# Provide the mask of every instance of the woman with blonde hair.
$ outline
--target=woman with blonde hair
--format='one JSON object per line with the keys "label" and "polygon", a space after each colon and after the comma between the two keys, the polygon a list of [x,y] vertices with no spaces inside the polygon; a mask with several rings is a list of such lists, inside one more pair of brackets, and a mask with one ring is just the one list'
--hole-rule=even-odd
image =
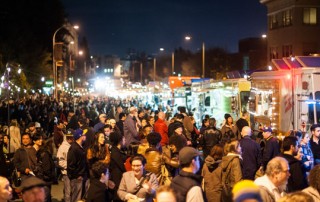
{"label": "woman with blonde hair", "polygon": [[241,180],[242,180],[242,165],[241,167],[242,160],[241,153],[242,153],[240,144],[238,140],[234,140],[225,144],[224,149],[225,156],[223,157],[220,165],[222,169],[222,177],[221,181],[222,185],[222,201],[232,201],[232,188],[235,184]]}

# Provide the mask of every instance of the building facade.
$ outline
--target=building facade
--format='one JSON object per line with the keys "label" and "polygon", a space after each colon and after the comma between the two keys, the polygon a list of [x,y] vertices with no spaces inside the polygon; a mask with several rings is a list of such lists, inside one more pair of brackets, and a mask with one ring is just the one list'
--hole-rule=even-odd
{"label": "building facade", "polygon": [[267,7],[268,23],[268,31],[267,35],[268,49],[268,61],[285,57],[296,56],[296,55],[303,56],[320,53],[320,0],[260,0],[260,2]]}

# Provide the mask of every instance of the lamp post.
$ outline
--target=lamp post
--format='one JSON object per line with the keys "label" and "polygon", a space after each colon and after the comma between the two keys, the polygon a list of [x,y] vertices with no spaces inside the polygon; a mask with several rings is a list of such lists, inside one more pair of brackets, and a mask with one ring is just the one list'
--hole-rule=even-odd
{"label": "lamp post", "polygon": [[[206,43],[202,42],[202,78],[206,77],[205,76],[205,44]],[[193,38],[190,36],[185,36],[185,40],[188,41],[189,41]]]}
{"label": "lamp post", "polygon": [[174,72],[174,52],[172,52],[172,75],[176,74]]}
{"label": "lamp post", "polygon": [[155,83],[156,71],[156,58],[154,58],[153,61],[154,72],[153,73],[153,79]]}
{"label": "lamp post", "polygon": [[203,41],[202,46],[202,78],[205,78],[205,44]]}
{"label": "lamp post", "polygon": [[68,28],[73,28],[75,30],[79,29],[79,26],[75,25],[76,26],[72,26],[64,24],[60,27],[54,32],[52,41],[53,43],[52,61],[53,63],[52,68],[53,66],[53,80],[54,80],[53,84],[54,98],[57,98],[57,68],[55,54],[55,45],[56,43],[55,38],[56,40],[56,35],[59,31],[63,29],[67,29],[70,34],[70,30],[68,30]]}

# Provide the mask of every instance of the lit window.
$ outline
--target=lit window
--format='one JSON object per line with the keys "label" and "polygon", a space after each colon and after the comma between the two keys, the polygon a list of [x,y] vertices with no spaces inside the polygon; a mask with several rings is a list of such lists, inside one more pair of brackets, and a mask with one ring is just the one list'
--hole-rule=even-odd
{"label": "lit window", "polygon": [[315,8],[304,8],[303,15],[303,23],[306,24],[314,25],[317,24],[317,9]]}
{"label": "lit window", "polygon": [[292,12],[291,10],[287,10],[283,12],[283,17],[282,15],[283,22],[283,26],[288,26],[292,25]]}
{"label": "lit window", "polygon": [[270,29],[276,29],[278,27],[278,23],[277,16],[275,15],[271,15],[270,18]]}

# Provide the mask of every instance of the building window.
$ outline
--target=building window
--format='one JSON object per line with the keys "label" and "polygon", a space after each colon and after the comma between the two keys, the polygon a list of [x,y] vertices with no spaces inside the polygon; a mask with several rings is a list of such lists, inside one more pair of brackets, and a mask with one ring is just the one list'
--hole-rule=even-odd
{"label": "building window", "polygon": [[289,26],[293,25],[292,24],[292,10],[290,9],[288,10],[287,10],[282,13],[283,15],[282,14],[283,25],[284,27]]}
{"label": "building window", "polygon": [[292,45],[284,45],[282,48],[282,56],[284,57],[288,57],[292,56],[293,51],[292,50]]}
{"label": "building window", "polygon": [[313,25],[317,24],[317,9],[315,8],[304,8],[303,13],[303,23],[306,24]]}
{"label": "building window", "polygon": [[273,59],[278,59],[278,52],[276,47],[270,47],[270,60]]}
{"label": "building window", "polygon": [[278,23],[277,16],[276,15],[272,15],[269,17],[270,23],[270,27],[271,31],[272,29],[276,29],[278,27]]}

